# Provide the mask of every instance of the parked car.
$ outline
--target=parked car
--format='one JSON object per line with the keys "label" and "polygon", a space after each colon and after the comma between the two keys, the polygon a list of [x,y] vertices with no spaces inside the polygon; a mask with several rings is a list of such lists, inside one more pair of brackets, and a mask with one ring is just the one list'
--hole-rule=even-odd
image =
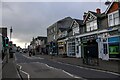
{"label": "parked car", "polygon": [[18,51],[21,53],[22,53],[22,50]]}

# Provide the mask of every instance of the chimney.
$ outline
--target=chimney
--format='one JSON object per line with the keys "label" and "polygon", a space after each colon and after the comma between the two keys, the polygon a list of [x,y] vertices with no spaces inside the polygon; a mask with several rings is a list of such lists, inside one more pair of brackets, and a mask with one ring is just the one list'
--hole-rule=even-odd
{"label": "chimney", "polygon": [[85,12],[84,11],[83,20],[86,18],[87,13]]}
{"label": "chimney", "polygon": [[100,14],[101,13],[101,9],[97,8],[96,11],[96,13]]}

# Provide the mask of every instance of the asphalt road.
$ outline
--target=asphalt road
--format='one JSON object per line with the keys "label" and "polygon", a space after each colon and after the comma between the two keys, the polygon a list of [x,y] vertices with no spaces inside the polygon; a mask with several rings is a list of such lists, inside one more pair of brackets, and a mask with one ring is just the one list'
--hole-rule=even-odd
{"label": "asphalt road", "polygon": [[29,57],[25,55],[22,53],[17,53],[15,54],[16,58],[16,63],[18,66],[23,77],[24,78],[73,78],[86,79],[90,80],[88,79],[111,79],[109,80],[113,79],[114,80],[116,78],[117,80],[119,79],[119,75],[111,73],[104,72],[90,69],[76,66],[63,63],[57,62],[42,58],[38,57]]}

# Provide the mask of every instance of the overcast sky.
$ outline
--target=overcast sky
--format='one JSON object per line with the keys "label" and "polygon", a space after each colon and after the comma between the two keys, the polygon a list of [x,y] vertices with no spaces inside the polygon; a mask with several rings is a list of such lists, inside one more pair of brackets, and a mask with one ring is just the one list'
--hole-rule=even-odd
{"label": "overcast sky", "polygon": [[[11,25],[13,27],[13,31],[12,40],[19,46],[24,47],[25,45],[25,43],[29,43],[32,39],[33,37],[42,36],[47,36],[47,27],[48,27],[57,21],[64,18],[69,16],[73,18],[82,19],[83,14],[84,12],[88,12],[89,10],[94,11],[96,11],[96,8],[101,8],[101,9],[103,13],[106,9],[106,7],[103,2],[99,3],[101,2],[3,2],[2,5],[2,25],[8,27],[8,29],[10,29]],[[9,35],[9,30],[8,31],[8,37]]]}

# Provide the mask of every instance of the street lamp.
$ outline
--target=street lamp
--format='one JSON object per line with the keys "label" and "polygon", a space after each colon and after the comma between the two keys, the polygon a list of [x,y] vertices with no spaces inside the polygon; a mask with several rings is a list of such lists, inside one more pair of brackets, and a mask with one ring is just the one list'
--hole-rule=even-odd
{"label": "street lamp", "polygon": [[11,25],[10,34],[10,42],[11,40],[13,30]]}

